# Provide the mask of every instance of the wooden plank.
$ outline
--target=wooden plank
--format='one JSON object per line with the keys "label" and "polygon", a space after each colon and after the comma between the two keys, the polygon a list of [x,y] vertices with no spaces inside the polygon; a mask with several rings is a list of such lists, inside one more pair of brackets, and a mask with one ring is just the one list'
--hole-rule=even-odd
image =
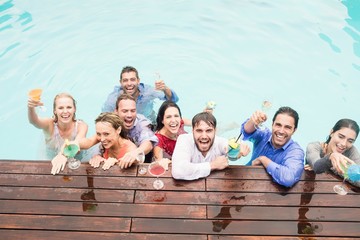
{"label": "wooden plank", "polygon": [[[301,240],[299,239],[306,240],[319,240],[323,239],[330,240],[339,240],[339,237],[334,238],[330,237],[322,237],[314,236],[304,237],[284,236],[237,236],[217,235],[209,235],[207,240]],[[349,240],[354,239],[353,237],[351,238],[341,238],[341,240]]]}
{"label": "wooden plank", "polygon": [[132,232],[143,232],[164,233],[177,233],[181,234],[185,233],[192,234],[207,234],[205,233],[236,235],[273,236],[318,236],[325,237],[329,236],[334,237],[356,237],[360,236],[360,232],[359,223],[347,222],[314,222],[280,221],[238,221],[230,220],[225,223],[214,220],[190,220],[168,219],[167,219],[134,218],[131,229]]}
{"label": "wooden plank", "polygon": [[333,208],[303,207],[285,207],[263,206],[245,206],[237,205],[235,206],[207,206],[208,219],[222,219],[226,221],[229,220],[271,220],[275,221],[280,220],[287,221],[330,221],[335,222],[339,221],[348,222],[360,222],[360,208]]}
{"label": "wooden plank", "polygon": [[122,217],[143,217],[166,218],[173,218],[206,219],[206,206],[178,205],[168,205],[164,204],[159,207],[159,205],[153,204],[138,204],[116,203],[99,203],[95,201],[73,202],[43,201],[9,200],[0,200],[0,213],[19,214],[48,215],[86,216]]}
{"label": "wooden plank", "polygon": [[[79,188],[88,187],[106,189],[144,189],[153,190],[153,183],[156,178],[142,177],[128,177],[120,176],[116,177],[96,176],[83,176],[63,175],[65,176],[57,175],[54,176],[50,175],[41,175],[9,174],[0,174],[0,184],[3,186],[21,186],[36,187]],[[203,179],[192,181],[179,181],[172,178],[162,178],[165,184],[164,189],[171,190],[187,191],[190,190],[196,191],[197,190],[205,189],[205,180]]]}
{"label": "wooden plank", "polygon": [[127,218],[113,217],[88,217],[66,216],[37,215],[26,215],[4,214],[0,214],[0,229],[23,229],[46,230],[56,230],[79,231],[113,232],[129,232],[130,228],[131,219]]}
{"label": "wooden plank", "polygon": [[45,200],[68,201],[72,201],[93,200],[99,202],[125,202],[129,203],[133,201],[135,190],[118,190],[114,189],[110,190],[104,189],[98,189],[76,188],[54,188],[32,187],[21,187],[11,186],[9,187],[0,187],[0,199],[7,199],[30,200]]}
{"label": "wooden plank", "polygon": [[[51,175],[51,161],[28,161],[0,160],[0,173],[36,174],[37,175]],[[72,170],[66,167],[65,167],[64,171],[59,173],[59,175],[88,175],[111,176],[136,176],[137,172],[137,166],[135,165],[127,169],[121,169],[116,166],[109,169],[105,171],[100,168],[93,168],[87,163],[82,163],[78,169]]]}
{"label": "wooden plank", "polygon": [[138,190],[135,194],[135,203],[182,204],[188,204],[195,205],[199,204],[224,205],[232,204],[233,205],[237,205],[268,206],[304,206],[339,207],[345,207],[354,208],[360,207],[359,195],[355,194],[351,194],[344,196],[338,195],[334,193],[330,194],[296,193],[285,194],[275,193],[260,193],[238,192],[187,192],[165,191],[144,191]]}
{"label": "wooden plank", "polygon": [[199,235],[169,234],[149,234],[119,233],[97,232],[88,232],[52,231],[30,230],[4,230],[0,229],[0,233],[1,239],[23,239],[25,235],[27,240],[46,240],[50,239],[54,240],[75,239],[98,240],[116,240],[120,239],[139,240],[144,240],[142,239],[151,240],[181,240],[185,239],[190,240],[207,240],[207,235]]}
{"label": "wooden plank", "polygon": [[[215,171],[210,174],[207,178],[211,178],[232,179],[250,179],[267,180],[271,180],[272,178],[266,171],[264,167],[260,166],[240,166],[232,165],[225,169],[220,171]],[[334,179],[334,175],[330,173],[316,174],[312,171],[304,171],[300,179],[301,180],[331,181],[335,180]]]}
{"label": "wooden plank", "polygon": [[[237,191],[250,192],[276,192],[280,194],[297,193],[334,193],[333,188],[334,185],[340,182],[333,182],[319,181],[309,182],[301,181],[294,185],[293,187],[289,188],[284,187],[272,181],[264,180],[244,180],[222,179],[206,179],[206,191],[233,191],[235,188]],[[346,184],[349,188],[349,193],[360,194],[354,191],[354,187],[350,187],[350,184]]]}

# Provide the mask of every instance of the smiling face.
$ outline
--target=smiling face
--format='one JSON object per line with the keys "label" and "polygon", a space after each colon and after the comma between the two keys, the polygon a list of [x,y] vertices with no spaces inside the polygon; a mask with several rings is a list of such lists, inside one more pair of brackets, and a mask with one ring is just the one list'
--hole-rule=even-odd
{"label": "smiling face", "polygon": [[63,123],[68,123],[73,121],[74,119],[74,115],[76,111],[76,108],[75,108],[73,99],[69,97],[57,97],[55,101],[53,114],[57,117],[57,121]]}
{"label": "smiling face", "polygon": [[208,125],[206,122],[202,121],[201,120],[198,124],[193,127],[193,135],[195,143],[198,149],[202,154],[204,156],[205,156],[212,146],[214,142],[215,134],[215,129],[212,125]]}
{"label": "smiling face", "polygon": [[168,107],[165,111],[162,123],[163,123],[164,127],[163,128],[168,134],[169,135],[173,135],[178,133],[180,126],[181,119],[179,111],[176,107]]}
{"label": "smiling face", "polygon": [[124,99],[120,101],[119,101],[117,110],[117,114],[118,114],[121,120],[123,120],[125,129],[130,130],[134,125],[136,118],[136,102],[132,100],[128,99]]}
{"label": "smiling face", "polygon": [[130,95],[134,96],[138,90],[138,86],[140,82],[140,79],[137,78],[136,73],[137,72],[131,71],[130,72],[126,72],[122,73],[120,82],[122,89],[123,87],[124,92]]}
{"label": "smiling face", "polygon": [[271,138],[272,143],[275,148],[280,148],[282,147],[290,140],[296,129],[295,126],[295,122],[294,118],[286,114],[278,114],[274,120],[273,122],[272,129],[272,140]]}
{"label": "smiling face", "polygon": [[111,124],[107,122],[97,122],[95,128],[96,126],[96,133],[98,141],[100,141],[104,148],[107,149],[111,148],[112,147],[117,143],[119,139],[119,135],[121,130],[121,128],[117,129],[117,130],[113,128]]}
{"label": "smiling face", "polygon": [[357,136],[356,137],[356,132],[352,129],[350,128],[344,127],[334,132],[331,132],[330,135],[331,139],[329,143],[328,144],[328,151],[341,153],[342,154],[347,150],[351,148],[353,145]]}

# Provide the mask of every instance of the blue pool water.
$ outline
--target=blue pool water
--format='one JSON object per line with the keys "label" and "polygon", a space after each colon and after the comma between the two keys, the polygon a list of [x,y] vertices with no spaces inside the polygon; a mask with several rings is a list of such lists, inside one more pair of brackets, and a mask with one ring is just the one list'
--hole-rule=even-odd
{"label": "blue pool water", "polygon": [[[27,122],[27,93],[29,89],[40,87],[44,90],[42,98],[48,110],[39,115],[50,116],[53,97],[60,92],[69,92],[78,100],[78,116],[89,124],[89,136],[94,133],[94,122],[107,95],[118,81],[121,68],[126,65],[133,65],[139,70],[141,81],[152,85],[155,79],[154,73],[159,71],[166,84],[177,91],[180,98],[179,104],[185,117],[190,118],[202,109],[207,101],[214,100],[217,104],[215,115],[220,123],[221,136],[236,137],[239,131],[235,126],[241,124],[265,100],[271,100],[275,105],[270,115],[280,106],[289,105],[300,113],[299,127],[293,138],[305,148],[309,141],[324,140],[334,123],[341,118],[352,118],[360,122],[360,21],[360,5],[358,0],[340,1],[336,0],[302,1],[291,0],[287,1],[236,0],[192,1],[188,0],[126,1],[110,0],[62,1],[46,0],[28,1],[0,0],[0,82],[1,86],[0,119],[1,144],[0,159],[36,159],[42,139],[42,133]],[[229,131],[223,132],[229,126]],[[359,140],[355,145],[359,147]]]}

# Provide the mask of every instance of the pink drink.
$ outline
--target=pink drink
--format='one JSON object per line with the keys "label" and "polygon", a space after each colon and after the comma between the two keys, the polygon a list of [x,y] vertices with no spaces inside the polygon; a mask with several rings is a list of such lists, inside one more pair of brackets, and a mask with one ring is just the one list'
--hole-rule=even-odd
{"label": "pink drink", "polygon": [[161,165],[158,165],[151,167],[149,171],[151,171],[149,172],[155,176],[159,176],[163,174],[164,174],[165,170],[164,167],[161,166]]}

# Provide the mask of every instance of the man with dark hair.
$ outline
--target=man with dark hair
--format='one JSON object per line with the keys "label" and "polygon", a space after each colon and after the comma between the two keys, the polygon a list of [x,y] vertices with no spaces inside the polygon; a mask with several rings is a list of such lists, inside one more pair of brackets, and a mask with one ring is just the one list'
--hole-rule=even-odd
{"label": "man with dark hair", "polygon": [[121,94],[118,98],[116,102],[116,112],[124,123],[124,130],[128,132],[128,137],[134,142],[137,147],[137,149],[124,155],[123,160],[120,164],[120,168],[125,168],[131,165],[136,159],[139,153],[143,152],[146,156],[146,162],[150,162],[152,153],[153,147],[157,144],[158,140],[154,133],[151,129],[152,128],[150,120],[145,117],[141,114],[137,114],[136,102],[134,98],[130,95],[126,94]]}
{"label": "man with dark hair", "polygon": [[125,66],[122,70],[120,76],[120,86],[115,86],[113,92],[109,94],[107,99],[102,108],[102,112],[113,112],[117,106],[115,104],[118,96],[124,93],[128,94],[134,97],[136,101],[137,112],[143,115],[154,123],[156,118],[156,114],[153,108],[155,99],[166,100],[170,100],[176,103],[179,99],[175,92],[170,89],[162,80],[155,81],[155,89],[154,87],[140,82],[138,71],[134,67],[130,66]]}
{"label": "man with dark hair", "polygon": [[294,142],[291,138],[297,129],[299,117],[296,111],[289,107],[281,107],[276,112],[272,120],[272,130],[266,128],[262,130],[257,127],[268,118],[265,113],[261,111],[255,111],[250,118],[245,121],[242,125],[241,131],[244,137],[243,140],[249,140],[254,143],[252,156],[248,165],[261,165],[265,167],[267,172],[271,175],[274,181],[283,186],[290,187],[300,180],[304,167],[304,152],[298,143]]}
{"label": "man with dark hair", "polygon": [[[201,112],[194,116],[192,120],[192,134],[183,134],[178,137],[172,157],[172,176],[176,179],[192,180],[208,176],[212,170],[222,170],[228,166],[227,151],[228,153],[228,143],[227,139],[221,137],[215,136],[217,122],[215,118],[211,113],[205,112]],[[250,149],[246,144],[240,144],[240,152],[238,157],[245,156],[249,153]]]}

